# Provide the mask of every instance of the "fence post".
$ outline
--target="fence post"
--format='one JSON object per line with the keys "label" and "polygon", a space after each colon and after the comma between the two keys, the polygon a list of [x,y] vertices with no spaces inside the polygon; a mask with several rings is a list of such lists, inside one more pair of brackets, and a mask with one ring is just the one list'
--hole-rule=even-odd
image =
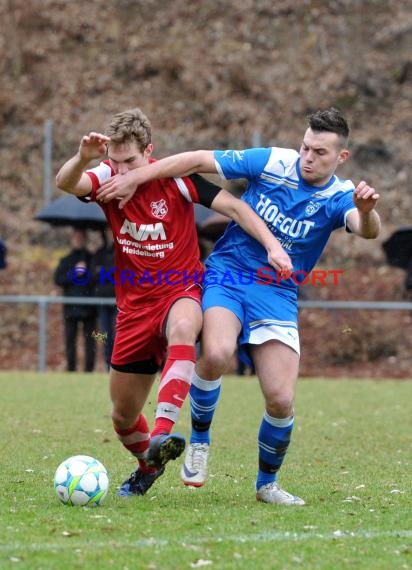
{"label": "fence post", "polygon": [[46,369],[47,331],[47,311],[48,303],[46,297],[40,297],[39,300],[39,328],[38,351],[39,356],[38,359],[38,371],[43,373]]}

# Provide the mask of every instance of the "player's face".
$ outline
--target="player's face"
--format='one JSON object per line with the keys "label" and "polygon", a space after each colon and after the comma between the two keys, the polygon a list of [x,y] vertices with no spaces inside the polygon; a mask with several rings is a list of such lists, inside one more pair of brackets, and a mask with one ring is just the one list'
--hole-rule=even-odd
{"label": "player's face", "polygon": [[119,144],[111,143],[108,147],[108,158],[113,169],[118,174],[123,174],[134,169],[148,164],[150,156],[154,147],[150,143],[142,153],[139,149],[136,143],[132,142],[133,143],[125,143]]}
{"label": "player's face", "polygon": [[300,173],[303,179],[308,183],[315,186],[323,186],[328,182],[334,173],[338,165],[346,161],[349,155],[349,151],[341,146],[341,139],[337,134],[329,132],[314,132],[309,128],[305,133],[300,150]]}

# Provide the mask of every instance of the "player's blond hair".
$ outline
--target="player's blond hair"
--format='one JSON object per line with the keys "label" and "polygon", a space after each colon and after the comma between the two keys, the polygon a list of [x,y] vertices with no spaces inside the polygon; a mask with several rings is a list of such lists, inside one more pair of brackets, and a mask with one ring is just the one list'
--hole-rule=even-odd
{"label": "player's blond hair", "polygon": [[105,131],[105,134],[110,137],[111,141],[116,144],[121,144],[131,142],[135,142],[142,153],[151,142],[151,124],[148,118],[138,107],[118,113],[113,117]]}

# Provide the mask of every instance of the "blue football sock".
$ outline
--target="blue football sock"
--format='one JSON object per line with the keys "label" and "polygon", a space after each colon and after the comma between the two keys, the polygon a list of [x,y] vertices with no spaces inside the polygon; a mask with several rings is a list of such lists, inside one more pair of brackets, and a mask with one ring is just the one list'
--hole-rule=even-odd
{"label": "blue football sock", "polygon": [[221,387],[221,377],[212,381],[203,380],[194,372],[192,376],[190,391],[191,418],[192,428],[190,443],[210,443],[210,427],[217,405]]}
{"label": "blue football sock", "polygon": [[272,417],[265,411],[261,424],[258,437],[259,461],[259,467],[256,484],[256,489],[258,489],[263,485],[271,483],[276,480],[277,473],[281,466],[290,442],[291,433],[293,428],[294,420],[293,416],[285,418],[276,418]]}

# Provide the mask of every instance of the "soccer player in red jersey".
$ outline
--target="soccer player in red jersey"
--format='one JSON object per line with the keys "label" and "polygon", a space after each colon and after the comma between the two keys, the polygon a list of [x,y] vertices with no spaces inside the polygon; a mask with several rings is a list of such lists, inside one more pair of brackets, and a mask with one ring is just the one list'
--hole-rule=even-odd
{"label": "soccer player in red jersey", "polygon": [[[115,247],[115,266],[112,271],[103,271],[100,277],[114,283],[118,311],[115,340],[110,369],[110,394],[112,402],[112,420],[118,439],[137,459],[139,468],[121,485],[119,492],[120,496],[143,495],[164,471],[167,462],[180,456],[186,446],[183,436],[171,433],[189,389],[195,362],[195,343],[202,327],[201,296],[202,266],[199,254],[193,204],[200,203],[232,218],[265,247],[269,262],[280,271],[292,271],[290,259],[264,223],[247,204],[197,174],[188,177],[154,180],[140,186],[126,206],[119,208],[119,201],[100,202],[113,234]],[[97,201],[97,191],[104,182],[116,174],[123,174],[152,162],[151,124],[141,109],[136,108],[115,114],[104,134],[92,132],[82,137],[78,152],[61,167],[56,177],[56,183],[60,189],[86,200]],[[156,376],[163,364],[158,393],[155,425],[152,433],[142,411]],[[90,162],[101,158],[100,164],[93,168]]]}

